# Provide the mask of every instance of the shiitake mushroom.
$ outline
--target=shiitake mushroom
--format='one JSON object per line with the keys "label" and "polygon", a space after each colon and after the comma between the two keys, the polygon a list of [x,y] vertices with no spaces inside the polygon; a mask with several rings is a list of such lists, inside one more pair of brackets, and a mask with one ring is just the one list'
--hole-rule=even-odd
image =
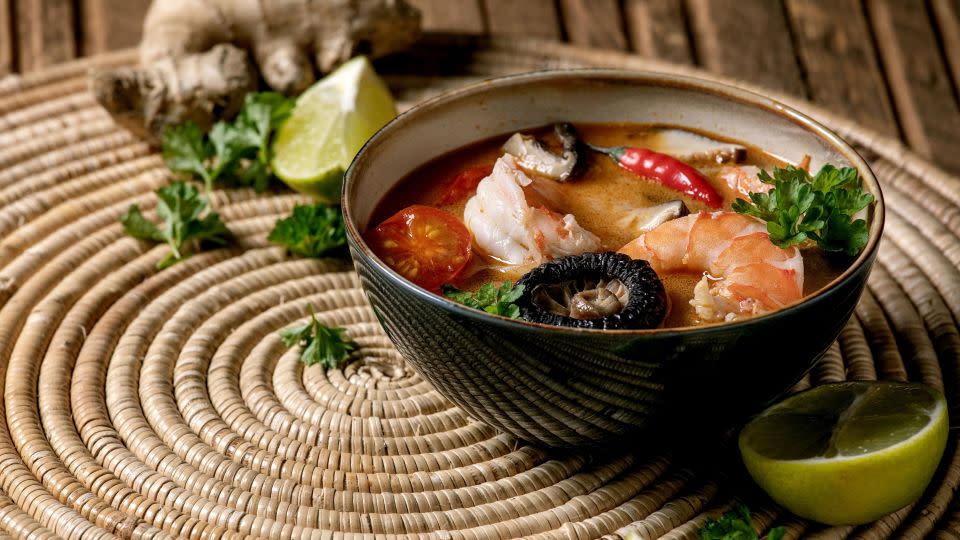
{"label": "shiitake mushroom", "polygon": [[520,309],[521,317],[529,321],[559,326],[600,329],[635,329],[654,328],[660,325],[668,311],[668,299],[662,283],[656,273],[646,261],[632,259],[628,256],[613,252],[588,253],[555,259],[539,266],[523,276],[516,284],[524,286],[524,293],[516,303]]}
{"label": "shiitake mushroom", "polygon": [[560,154],[554,154],[540,141],[532,136],[516,133],[511,136],[503,146],[503,150],[515,157],[518,166],[528,172],[540,175],[559,182],[564,182],[574,179],[583,173],[586,166],[585,157],[586,152],[582,144],[577,137],[574,127],[568,123],[559,123],[554,126],[554,133],[563,146]]}

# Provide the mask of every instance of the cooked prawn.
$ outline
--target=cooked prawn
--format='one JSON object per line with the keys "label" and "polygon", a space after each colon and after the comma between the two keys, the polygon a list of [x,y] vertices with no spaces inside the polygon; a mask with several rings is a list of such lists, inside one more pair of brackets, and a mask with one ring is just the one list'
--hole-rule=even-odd
{"label": "cooked prawn", "polygon": [[774,187],[771,184],[767,184],[761,181],[758,176],[761,169],[755,166],[725,166],[720,169],[718,176],[735,192],[743,198],[749,199],[749,193],[765,193],[769,191]]}
{"label": "cooked prawn", "polygon": [[519,169],[511,156],[505,155],[498,159],[491,174],[480,182],[475,195],[467,201],[463,214],[464,222],[473,235],[475,244],[479,251],[508,265],[519,267],[536,266],[552,258],[598,250],[601,246],[599,238],[579,225],[572,214],[562,215],[546,207],[531,185],[534,181]]}
{"label": "cooked prawn", "polygon": [[794,246],[787,249],[779,248],[770,241],[764,225],[754,218],[731,212],[720,211],[711,213],[701,212],[669,221],[623,246],[619,251],[634,258],[647,260],[657,273],[684,272],[704,273],[694,290],[694,296],[690,301],[702,322],[729,321],[774,310],[799,300],[803,290],[803,261],[800,252]]}

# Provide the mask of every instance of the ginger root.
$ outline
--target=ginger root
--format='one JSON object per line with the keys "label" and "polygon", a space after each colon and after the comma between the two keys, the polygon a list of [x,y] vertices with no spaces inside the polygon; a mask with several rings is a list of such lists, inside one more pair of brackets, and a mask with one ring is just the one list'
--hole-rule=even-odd
{"label": "ginger root", "polygon": [[144,20],[144,31],[139,51],[140,67],[116,69],[94,73],[91,79],[91,89],[96,99],[122,125],[149,138],[159,138],[168,126],[192,120],[205,129],[221,116],[231,116],[239,110],[245,94],[257,88],[261,77],[270,88],[288,94],[300,93],[315,80],[314,68],[325,73],[355,55],[381,56],[406,47],[419,36],[420,13],[404,0],[154,0]]}

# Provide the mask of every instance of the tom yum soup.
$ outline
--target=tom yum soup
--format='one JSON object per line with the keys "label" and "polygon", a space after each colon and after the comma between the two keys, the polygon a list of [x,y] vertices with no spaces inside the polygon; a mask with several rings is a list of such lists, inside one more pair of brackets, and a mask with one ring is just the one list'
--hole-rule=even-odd
{"label": "tom yum soup", "polygon": [[478,142],[432,160],[403,179],[379,204],[364,239],[383,262],[417,285],[487,313],[553,325],[602,329],[633,329],[691,326],[737,320],[781,309],[816,291],[842,273],[867,242],[869,225],[862,218],[874,198],[863,189],[856,169],[828,166],[809,172],[809,157],[797,156],[797,163],[787,163],[757,148],[672,126],[601,124],[559,124]]}

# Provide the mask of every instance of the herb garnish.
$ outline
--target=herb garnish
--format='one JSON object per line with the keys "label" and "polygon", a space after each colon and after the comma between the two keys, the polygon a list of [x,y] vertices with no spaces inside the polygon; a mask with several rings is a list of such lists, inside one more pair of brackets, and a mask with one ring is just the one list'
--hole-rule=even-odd
{"label": "herb garnish", "polygon": [[513,286],[508,280],[498,285],[493,282],[484,283],[476,292],[463,291],[451,285],[443,285],[443,292],[444,296],[467,306],[493,314],[515,319],[520,317],[519,307],[514,303],[523,295],[524,285]]}
{"label": "herb garnish", "polygon": [[313,205],[298,205],[294,207],[290,216],[278,220],[268,237],[269,241],[285,247],[292,253],[306,257],[321,257],[346,246],[346,234],[341,210],[320,204]]}
{"label": "herb garnish", "polygon": [[[747,505],[737,501],[735,508],[716,519],[709,519],[700,531],[700,539],[705,540],[759,540],[761,536],[754,530],[751,520],[751,515]],[[782,527],[771,528],[766,537],[767,540],[780,540],[786,533],[786,528]]]}
{"label": "herb garnish", "polygon": [[782,248],[812,240],[823,250],[831,252],[842,252],[849,256],[855,256],[865,247],[869,236],[866,220],[852,219],[854,215],[874,202],[873,195],[863,190],[856,169],[848,167],[838,169],[831,165],[825,165],[813,178],[806,170],[796,167],[774,168],[772,177],[765,171],[761,170],[758,176],[761,181],[775,187],[768,193],[750,193],[751,202],[741,199],[734,201],[733,210],[739,213],[756,217],[767,222],[767,229],[771,242]]}
{"label": "herb garnish", "polygon": [[312,305],[308,304],[311,320],[306,324],[289,328],[281,331],[280,335],[283,342],[287,347],[292,347],[298,344],[302,345],[301,356],[301,361],[308,366],[319,364],[326,368],[335,369],[349,354],[357,349],[357,345],[345,335],[346,330],[342,328],[330,328],[320,323],[317,319]]}
{"label": "herb garnish", "polygon": [[170,253],[157,263],[157,267],[161,269],[171,266],[189,256],[191,251],[199,248],[203,241],[222,245],[226,243],[230,233],[216,212],[208,211],[208,204],[193,185],[183,182],[175,182],[157,190],[158,202],[156,208],[156,214],[162,221],[159,227],[145,218],[137,204],[131,205],[128,210],[120,219],[127,234],[139,239],[169,243]]}
{"label": "herb garnish", "polygon": [[269,166],[270,158],[270,141],[273,133],[289,115],[296,100],[274,92],[247,93],[241,111],[232,122],[218,121],[206,136],[192,120],[167,129],[164,134],[162,144],[163,159],[172,171],[188,175],[202,180],[208,194],[217,183],[235,186],[249,186],[260,192],[268,188],[271,177]]}

